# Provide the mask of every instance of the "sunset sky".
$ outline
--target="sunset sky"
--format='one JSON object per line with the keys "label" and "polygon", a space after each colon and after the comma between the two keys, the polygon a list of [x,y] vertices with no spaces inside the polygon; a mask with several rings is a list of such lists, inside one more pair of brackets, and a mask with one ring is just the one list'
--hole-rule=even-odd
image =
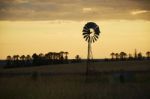
{"label": "sunset sky", "polygon": [[5,59],[7,55],[11,55],[11,56],[16,54],[20,55],[24,54],[24,55],[36,53],[45,53],[50,52],[69,51],[69,58],[74,58],[78,54],[83,58],[87,58],[87,42],[83,39],[82,32],[83,27],[87,22],[92,21],[98,24],[101,32],[100,37],[96,43],[92,44],[93,58],[109,58],[111,52],[119,52],[124,51],[124,52],[133,54],[136,48],[138,52],[142,52],[145,56],[146,51],[150,51],[150,0],[0,0],[0,59]]}

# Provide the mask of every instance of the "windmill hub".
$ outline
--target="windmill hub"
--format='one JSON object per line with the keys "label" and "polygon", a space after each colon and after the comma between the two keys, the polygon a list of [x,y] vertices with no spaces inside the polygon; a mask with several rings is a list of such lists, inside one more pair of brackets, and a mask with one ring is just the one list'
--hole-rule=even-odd
{"label": "windmill hub", "polygon": [[90,28],[92,29],[88,29],[90,30],[90,36],[94,36],[94,29]]}

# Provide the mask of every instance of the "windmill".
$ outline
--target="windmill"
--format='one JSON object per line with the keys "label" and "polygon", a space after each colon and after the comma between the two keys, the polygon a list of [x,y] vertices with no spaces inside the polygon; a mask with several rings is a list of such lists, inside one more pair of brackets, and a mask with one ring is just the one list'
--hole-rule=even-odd
{"label": "windmill", "polygon": [[86,42],[87,40],[88,44],[88,49],[87,60],[87,64],[86,73],[87,75],[89,71],[89,67],[91,59],[93,59],[92,51],[92,47],[91,44],[95,42],[95,40],[96,42],[99,36],[100,32],[99,26],[95,23],[93,22],[89,22],[86,24],[85,25],[83,28],[83,29],[82,33],[83,31],[83,36]]}

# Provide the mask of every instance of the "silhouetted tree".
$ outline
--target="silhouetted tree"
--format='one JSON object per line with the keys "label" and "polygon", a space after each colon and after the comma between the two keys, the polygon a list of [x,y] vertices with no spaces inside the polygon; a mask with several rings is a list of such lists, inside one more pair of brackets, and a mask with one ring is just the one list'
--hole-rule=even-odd
{"label": "silhouetted tree", "polygon": [[7,58],[7,60],[11,60],[12,59],[10,55],[8,55]]}
{"label": "silhouetted tree", "polygon": [[50,64],[52,64],[54,59],[54,55],[53,52],[47,52],[49,53],[45,54],[46,60],[47,58],[47,63]]}
{"label": "silhouetted tree", "polygon": [[16,55],[13,55],[12,60],[15,61],[16,59]]}
{"label": "silhouetted tree", "polygon": [[64,60],[65,58],[64,63],[68,63],[68,55],[69,53],[68,52],[64,52],[64,56],[65,54],[64,58]]}
{"label": "silhouetted tree", "polygon": [[146,53],[147,59],[150,59],[150,51],[147,51]]}
{"label": "silhouetted tree", "polygon": [[54,60],[54,52],[51,52],[51,59]]}
{"label": "silhouetted tree", "polygon": [[21,55],[23,56],[20,56],[20,60],[23,61],[25,61],[25,55]]}
{"label": "silhouetted tree", "polygon": [[127,55],[129,56],[128,59],[130,60],[134,59],[133,58],[132,54]]}
{"label": "silhouetted tree", "polygon": [[124,52],[120,52],[120,59],[124,60],[126,57],[128,55]]}
{"label": "silhouetted tree", "polygon": [[124,52],[124,58],[128,57],[127,56],[126,52],[125,54]]}
{"label": "silhouetted tree", "polygon": [[19,55],[14,55],[13,58],[14,61],[19,60]]}
{"label": "silhouetted tree", "polygon": [[60,60],[63,60],[64,59],[63,54],[64,56],[64,52],[62,50],[60,53]]}
{"label": "silhouetted tree", "polygon": [[16,60],[19,60],[19,55],[16,55]]}
{"label": "silhouetted tree", "polygon": [[53,55],[53,60],[56,60],[56,52],[53,52],[52,57]]}
{"label": "silhouetted tree", "polygon": [[50,52],[47,54],[47,56],[49,60],[52,60],[52,54],[54,53]]}
{"label": "silhouetted tree", "polygon": [[32,56],[33,60],[38,58],[38,56],[35,52]]}
{"label": "silhouetted tree", "polygon": [[28,55],[25,57],[26,63],[27,67],[28,66],[32,64],[31,61],[32,59],[30,55]]}
{"label": "silhouetted tree", "polygon": [[119,59],[119,55],[120,54],[116,53],[115,52],[116,60]]}
{"label": "silhouetted tree", "polygon": [[113,51],[110,55],[112,56],[112,59],[114,59],[115,52],[114,54]]}
{"label": "silhouetted tree", "polygon": [[49,59],[52,60],[52,57],[53,53],[51,52],[47,53],[49,54]]}
{"label": "silhouetted tree", "polygon": [[76,60],[79,60],[80,58],[79,54],[78,56],[77,54],[75,57]]}
{"label": "silhouetted tree", "polygon": [[40,53],[38,56],[38,65],[45,65],[46,63],[45,64],[46,60],[45,62],[46,59],[43,53]]}
{"label": "silhouetted tree", "polygon": [[56,60],[60,60],[60,53],[56,53]]}
{"label": "silhouetted tree", "polygon": [[6,63],[7,61],[6,66],[11,66],[12,64],[12,58],[9,54],[9,56],[7,56],[6,61]]}
{"label": "silhouetted tree", "polygon": [[11,61],[12,59],[10,55],[8,56],[7,56],[6,60]]}
{"label": "silhouetted tree", "polygon": [[39,57],[35,52],[32,56],[33,61],[33,65],[39,65]]}
{"label": "silhouetted tree", "polygon": [[47,53],[46,52],[45,56],[48,60],[49,58],[49,54]]}
{"label": "silhouetted tree", "polygon": [[68,52],[64,52],[65,56],[65,60],[69,59],[68,58],[68,54],[70,54]]}
{"label": "silhouetted tree", "polygon": [[138,58],[140,61],[143,57],[141,52],[139,53],[138,54]]}
{"label": "silhouetted tree", "polygon": [[68,52],[64,52],[62,51],[60,52],[50,52],[45,54],[41,53],[39,55],[35,53],[32,55],[32,58],[30,55],[24,56],[26,55],[21,55],[19,58],[19,55],[13,55],[13,57],[9,56],[7,56],[7,63],[9,66],[10,62],[9,62],[10,60],[13,67],[18,66],[29,66],[33,64],[34,65],[40,65],[53,64],[66,63],[68,60],[67,61],[68,57]]}
{"label": "silhouetted tree", "polygon": [[28,54],[25,58],[25,60],[31,60],[31,56],[29,55]]}
{"label": "silhouetted tree", "polygon": [[23,56],[20,56],[21,66],[24,66],[25,64],[25,55],[21,55]]}
{"label": "silhouetted tree", "polygon": [[43,58],[41,57],[44,57],[44,55],[45,54],[41,53],[40,52],[39,57]]}
{"label": "silhouetted tree", "polygon": [[14,55],[13,58],[13,67],[18,67],[20,65],[19,62],[19,55]]}
{"label": "silhouetted tree", "polygon": [[80,62],[81,61],[81,57],[78,55],[76,55],[75,58],[75,62]]}

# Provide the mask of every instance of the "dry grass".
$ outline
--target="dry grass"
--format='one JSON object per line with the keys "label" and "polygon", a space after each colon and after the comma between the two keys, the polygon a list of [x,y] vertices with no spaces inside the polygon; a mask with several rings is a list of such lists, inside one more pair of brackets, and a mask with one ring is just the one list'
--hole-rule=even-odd
{"label": "dry grass", "polygon": [[21,77],[5,78],[1,78],[0,85],[0,95],[1,99],[102,99],[128,99],[149,99],[150,97],[149,93],[150,89],[149,83],[142,82],[142,83],[133,82],[121,83],[117,82],[115,83],[105,82],[95,81],[97,80],[90,82],[85,82],[84,77],[80,76],[56,76],[54,77],[47,77],[37,78],[36,80],[31,77]]}
{"label": "dry grass", "polygon": [[[121,70],[130,71],[139,71],[144,70],[142,71],[149,70],[150,70],[150,61],[146,60],[142,61],[111,61],[107,62],[103,61],[104,62],[99,62],[91,63],[91,66],[90,67],[94,68],[96,70],[101,72],[102,71],[117,71]],[[4,69],[0,69],[0,72],[31,72],[35,71],[40,72],[55,72],[53,73],[62,72],[66,72],[70,73],[77,72],[85,72],[86,68],[86,63],[78,63],[74,64],[65,64],[45,66],[31,67],[18,68]]]}
{"label": "dry grass", "polygon": [[[104,73],[92,75],[88,77],[88,82],[85,75],[68,74],[66,75],[40,75],[40,73],[49,72],[57,73],[62,72],[68,72],[66,73],[75,72],[73,73],[80,72],[85,72],[86,65],[85,63],[81,63],[79,64],[63,65],[34,67],[28,68],[24,68],[10,69],[0,70],[0,72],[6,72],[4,73],[15,72],[20,72],[18,73],[27,72],[33,72],[33,75],[11,76],[12,77],[6,76],[1,76],[0,81],[0,99],[150,99],[150,94],[149,96],[150,88],[150,74],[149,72],[143,73],[134,73],[130,74],[125,77],[125,82],[121,83],[118,74],[114,73],[106,74]],[[128,71],[149,70],[150,68],[150,62],[148,61],[129,61],[123,62],[119,61],[121,62],[105,62],[93,63],[92,65],[96,70],[101,71],[114,71],[123,70]]]}

